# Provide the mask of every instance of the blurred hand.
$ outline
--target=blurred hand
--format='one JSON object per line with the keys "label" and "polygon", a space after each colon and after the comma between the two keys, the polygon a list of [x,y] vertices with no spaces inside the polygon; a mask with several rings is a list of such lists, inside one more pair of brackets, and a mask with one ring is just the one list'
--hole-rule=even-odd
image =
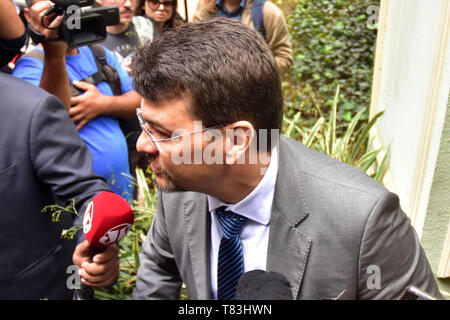
{"label": "blurred hand", "polygon": [[[46,0],[37,2],[29,8],[25,8],[25,16],[27,20],[33,29],[43,35],[47,38],[58,38],[58,29],[48,29],[50,28],[54,28],[61,24],[64,16],[57,16],[53,13],[46,16],[42,19],[46,10],[53,6],[55,4],[53,2]],[[67,48],[66,42],[62,41],[58,41],[56,42],[51,42],[45,43],[44,48],[46,54],[57,54],[60,56],[64,54]],[[43,26],[42,21],[44,24]]]}
{"label": "blurred hand", "polygon": [[86,92],[78,96],[71,98],[71,104],[72,106],[69,111],[69,114],[73,122],[78,122],[77,129],[80,130],[86,124],[90,121],[102,114],[107,109],[110,102],[110,96],[106,96],[101,93],[96,87],[96,86],[87,82],[79,81],[73,81],[74,86]]}
{"label": "blurred hand", "polygon": [[89,262],[89,257],[91,248],[87,240],[86,240],[77,246],[73,255],[73,263],[78,267],[82,283],[88,286],[95,287],[106,287],[112,285],[116,280],[119,274],[119,266],[118,247],[115,245],[109,247],[102,253],[95,255],[92,262]]}
{"label": "blurred hand", "polygon": [[123,61],[122,67],[129,75],[131,72],[131,66],[132,60],[130,59],[128,60],[124,62]]}
{"label": "blurred hand", "polygon": [[41,20],[44,15],[45,11],[54,5],[54,3],[50,1],[46,0],[44,1],[40,1],[31,6],[29,10],[29,19],[28,21],[34,30],[42,34],[48,38],[53,38],[58,37],[58,31],[47,28],[45,26],[52,28],[57,27],[61,23],[63,19],[63,15],[57,16],[53,13],[43,18],[44,26],[41,22]]}

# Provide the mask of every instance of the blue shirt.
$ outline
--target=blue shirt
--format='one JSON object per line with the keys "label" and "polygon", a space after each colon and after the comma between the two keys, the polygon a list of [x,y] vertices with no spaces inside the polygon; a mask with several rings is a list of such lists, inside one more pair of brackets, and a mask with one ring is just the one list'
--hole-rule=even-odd
{"label": "blue shirt", "polygon": [[241,21],[242,13],[244,9],[246,2],[246,0],[241,0],[239,7],[232,11],[233,12],[228,12],[228,11],[224,5],[224,0],[217,0],[216,2],[216,6],[218,10],[218,12],[215,17],[224,17],[234,19],[238,21]]}
{"label": "blue shirt", "polygon": [[[127,145],[117,119],[109,116],[99,116],[86,124],[79,132],[80,136],[87,146],[91,153],[93,160],[93,171],[97,174],[105,178],[112,190],[126,199],[131,201],[132,195],[132,180],[129,169]],[[78,47],[79,54],[71,56],[66,56],[66,66],[69,79],[71,82],[85,78],[97,72],[97,68],[94,56],[88,46]],[[29,57],[22,57],[17,63],[13,73],[14,76],[21,78],[39,87],[43,70],[43,61]],[[120,64],[114,56],[112,52],[105,48],[106,60],[108,64],[116,69],[120,77],[122,90],[123,93],[133,90],[131,77],[122,69]],[[96,87],[102,94],[112,96],[113,93],[110,87],[106,82],[102,81]],[[34,49],[42,51],[38,48]]]}

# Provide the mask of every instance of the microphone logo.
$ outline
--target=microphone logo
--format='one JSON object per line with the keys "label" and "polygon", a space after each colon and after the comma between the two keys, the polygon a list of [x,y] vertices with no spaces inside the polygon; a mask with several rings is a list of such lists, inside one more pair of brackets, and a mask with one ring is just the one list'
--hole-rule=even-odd
{"label": "microphone logo", "polygon": [[106,246],[108,246],[116,243],[120,241],[126,234],[132,226],[131,224],[125,223],[120,225],[119,225],[112,228],[103,235],[99,240],[100,243]]}
{"label": "microphone logo", "polygon": [[86,235],[91,229],[92,225],[93,214],[94,210],[94,203],[95,202],[91,201],[86,209],[83,221],[83,231]]}

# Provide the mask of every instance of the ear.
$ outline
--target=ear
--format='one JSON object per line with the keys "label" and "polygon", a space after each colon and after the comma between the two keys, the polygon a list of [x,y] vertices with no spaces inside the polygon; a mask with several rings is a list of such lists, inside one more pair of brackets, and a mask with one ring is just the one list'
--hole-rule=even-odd
{"label": "ear", "polygon": [[228,125],[225,129],[225,142],[224,151],[226,164],[245,164],[249,157],[249,153],[253,152],[251,147],[256,138],[254,126],[250,122],[246,121],[239,121]]}

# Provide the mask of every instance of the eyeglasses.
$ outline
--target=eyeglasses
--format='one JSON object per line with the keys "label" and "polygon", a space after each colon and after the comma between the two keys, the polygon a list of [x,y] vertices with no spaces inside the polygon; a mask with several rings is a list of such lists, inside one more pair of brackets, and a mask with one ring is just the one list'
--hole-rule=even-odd
{"label": "eyeglasses", "polygon": [[154,147],[160,152],[162,151],[159,143],[161,142],[165,142],[177,139],[186,136],[196,133],[223,126],[226,124],[221,124],[214,126],[210,127],[180,135],[171,137],[171,138],[160,139],[156,139],[145,126],[145,121],[142,114],[142,110],[138,107],[136,110],[137,117],[141,128],[148,136],[149,137],[153,147]]}
{"label": "eyeglasses", "polygon": [[159,8],[160,5],[163,5],[165,7],[172,7],[176,4],[175,3],[174,1],[167,1],[151,0],[147,0],[147,1],[152,9],[156,9]]}

